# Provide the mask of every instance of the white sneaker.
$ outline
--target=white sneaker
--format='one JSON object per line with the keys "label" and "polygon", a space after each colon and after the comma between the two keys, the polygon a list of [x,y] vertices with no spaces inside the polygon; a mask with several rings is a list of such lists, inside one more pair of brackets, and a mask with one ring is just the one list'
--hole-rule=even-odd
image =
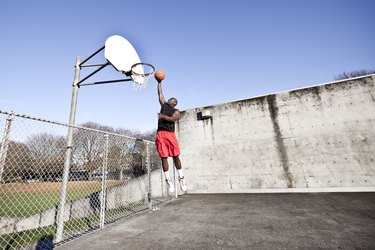
{"label": "white sneaker", "polygon": [[166,179],[166,182],[170,193],[173,193],[174,191],[174,187],[173,183],[171,179]]}
{"label": "white sneaker", "polygon": [[188,189],[187,188],[184,177],[180,178],[179,176],[179,181],[181,190],[184,192]]}

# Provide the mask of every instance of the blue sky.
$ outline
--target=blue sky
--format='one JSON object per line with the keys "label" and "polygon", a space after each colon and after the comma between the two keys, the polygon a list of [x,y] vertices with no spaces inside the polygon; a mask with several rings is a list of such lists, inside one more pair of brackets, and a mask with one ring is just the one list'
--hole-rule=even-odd
{"label": "blue sky", "polygon": [[[167,76],[163,84],[165,97],[175,96],[179,101],[178,109],[183,110],[233,101],[332,81],[339,73],[362,69],[375,70],[375,0],[228,0],[206,1],[201,0],[161,1],[133,1],[119,0],[97,1],[37,1],[0,1],[0,27],[1,33],[0,60],[0,109],[52,120],[68,123],[76,56],[87,57],[103,46],[106,39],[112,35],[120,35],[131,41],[143,62],[148,62],[165,71]],[[146,131],[156,128],[159,107],[155,82],[152,78],[147,89],[135,92],[129,83],[83,87],[79,88],[76,124],[91,121],[105,125]],[[109,67],[96,76],[97,80],[119,79],[123,76]],[[93,62],[105,62],[103,52]],[[83,69],[81,77],[90,71]]]}

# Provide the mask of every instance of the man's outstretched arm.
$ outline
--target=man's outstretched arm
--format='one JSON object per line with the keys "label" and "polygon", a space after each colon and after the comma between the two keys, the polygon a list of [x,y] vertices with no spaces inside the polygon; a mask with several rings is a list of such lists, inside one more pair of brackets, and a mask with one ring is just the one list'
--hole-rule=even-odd
{"label": "man's outstretched arm", "polygon": [[159,101],[160,105],[163,105],[165,103],[165,99],[163,95],[161,82],[162,81],[158,82],[158,93]]}

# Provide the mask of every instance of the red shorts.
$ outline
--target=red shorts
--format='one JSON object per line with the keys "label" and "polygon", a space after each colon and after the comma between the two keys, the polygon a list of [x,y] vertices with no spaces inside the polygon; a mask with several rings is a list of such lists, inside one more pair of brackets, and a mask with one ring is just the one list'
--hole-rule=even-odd
{"label": "red shorts", "polygon": [[158,131],[156,135],[156,147],[160,157],[164,158],[167,157],[171,156],[171,157],[180,155],[180,149],[174,132],[164,131]]}

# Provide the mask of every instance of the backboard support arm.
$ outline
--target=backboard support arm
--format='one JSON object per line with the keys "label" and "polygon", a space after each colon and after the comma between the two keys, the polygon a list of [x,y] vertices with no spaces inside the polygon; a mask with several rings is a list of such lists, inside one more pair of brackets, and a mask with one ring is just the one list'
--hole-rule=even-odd
{"label": "backboard support arm", "polygon": [[106,47],[104,46],[95,52],[90,56],[83,61],[81,62],[79,66],[82,67],[84,63],[91,59],[93,57],[100,52]]}
{"label": "backboard support arm", "polygon": [[[111,65],[111,63],[107,61],[106,63],[102,64],[89,64],[85,65],[86,61],[87,62],[96,55],[100,52],[105,49],[105,46],[103,46],[88,57],[79,64],[79,67],[80,69],[84,67],[100,67],[79,81],[77,84],[78,87],[83,86],[96,85],[100,84],[115,83],[128,81],[132,81],[132,79],[130,78],[117,80],[99,81],[94,82],[90,83],[82,83],[103,69],[109,65]],[[128,76],[130,75],[125,75]]]}
{"label": "backboard support arm", "polygon": [[90,83],[85,83],[79,85],[81,86],[97,85],[101,84],[114,83],[129,81],[132,81],[132,79],[120,79],[118,80],[99,81]]}
{"label": "backboard support arm", "polygon": [[94,71],[90,74],[81,80],[77,83],[77,84],[79,88],[82,82],[83,82],[98,72],[107,66],[111,64],[108,62],[102,65],[96,70]]}

